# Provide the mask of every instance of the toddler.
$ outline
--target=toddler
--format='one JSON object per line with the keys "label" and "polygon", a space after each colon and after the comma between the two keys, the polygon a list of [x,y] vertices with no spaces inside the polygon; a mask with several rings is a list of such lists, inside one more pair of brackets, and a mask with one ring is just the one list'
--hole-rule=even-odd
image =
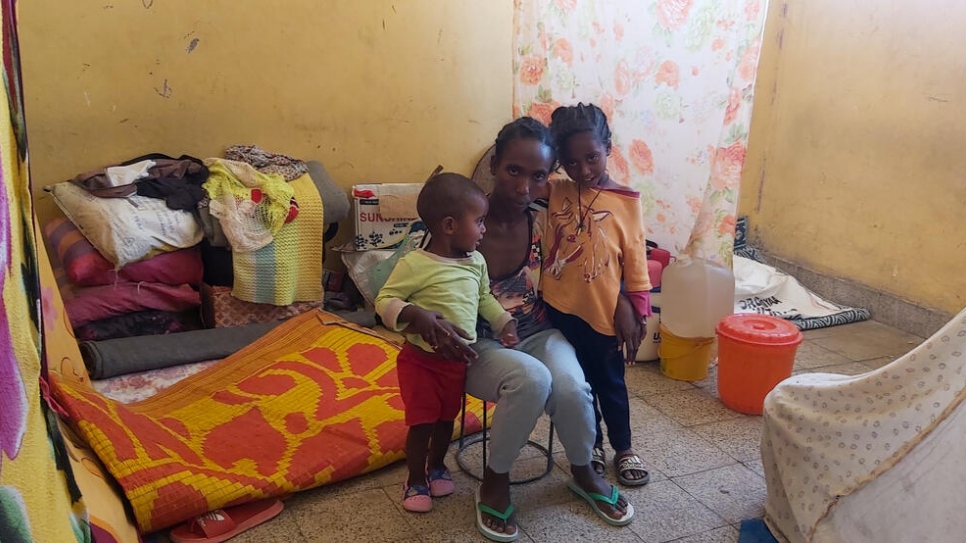
{"label": "toddler", "polygon": [[452,437],[455,419],[461,409],[467,362],[443,357],[436,353],[438,336],[451,332],[438,321],[444,319],[453,325],[468,343],[474,342],[478,314],[486,319],[504,345],[517,343],[515,321],[490,293],[488,273],[484,258],[476,249],[485,232],[484,220],[488,209],[488,201],[483,191],[470,179],[454,173],[441,173],[431,178],[422,189],[417,199],[417,212],[430,233],[429,245],[401,257],[377,296],[375,307],[385,325],[406,335],[406,343],[397,358],[398,379],[409,429],[406,444],[408,478],[403,487],[403,508],[413,512],[429,512],[432,507],[431,497],[446,496],[454,491],[451,474],[443,462]]}

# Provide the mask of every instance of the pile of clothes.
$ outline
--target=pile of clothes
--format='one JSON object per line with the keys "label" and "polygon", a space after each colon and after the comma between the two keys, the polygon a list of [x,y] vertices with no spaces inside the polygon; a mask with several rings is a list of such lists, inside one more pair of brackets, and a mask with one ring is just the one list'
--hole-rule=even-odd
{"label": "pile of clothes", "polygon": [[[287,299],[285,292],[246,301],[277,306],[305,300],[321,301],[321,254],[314,266],[293,268],[286,278],[263,265],[266,255],[282,251],[281,242],[300,247],[307,236],[320,246],[312,252],[321,252],[323,224],[321,200],[308,164],[297,159],[266,152],[254,146],[231,146],[226,152],[226,158],[201,160],[187,155],[175,158],[159,154],[146,155],[79,175],[46,188],[66,217],[53,220],[44,227],[48,248],[72,327],[78,340],[99,340],[192,330],[204,327],[200,314],[203,286],[207,277],[218,277],[220,286],[248,282],[258,288],[242,289],[241,293],[269,291],[272,281],[314,286],[300,291],[295,288]],[[327,197],[348,200],[326,174]],[[301,179],[301,197],[312,202],[308,211],[295,199]],[[206,253],[219,250],[228,258],[213,260]],[[255,274],[254,263],[262,265]]]}

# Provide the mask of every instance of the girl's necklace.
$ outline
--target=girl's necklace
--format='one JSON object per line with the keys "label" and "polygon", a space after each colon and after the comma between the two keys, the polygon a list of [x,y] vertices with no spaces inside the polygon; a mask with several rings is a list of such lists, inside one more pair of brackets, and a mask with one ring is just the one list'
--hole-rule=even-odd
{"label": "girl's necklace", "polygon": [[581,188],[578,184],[578,217],[579,221],[576,230],[576,234],[580,234],[584,229],[584,225],[585,221],[592,210],[592,206],[602,191],[602,189],[597,188],[597,192],[586,207],[583,209],[581,195]]}

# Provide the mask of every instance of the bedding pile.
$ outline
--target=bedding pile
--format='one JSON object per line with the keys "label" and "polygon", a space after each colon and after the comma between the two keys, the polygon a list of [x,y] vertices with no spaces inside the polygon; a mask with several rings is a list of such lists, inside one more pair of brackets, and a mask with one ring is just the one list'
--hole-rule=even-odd
{"label": "bedding pile", "polygon": [[[225,278],[233,300],[261,304],[269,307],[244,307],[252,319],[238,324],[276,320],[319,307],[322,301],[323,208],[318,187],[332,182],[322,168],[314,168],[324,179],[314,179],[306,162],[265,151],[253,145],[228,147],[226,157],[201,160],[186,155],[176,158],[154,153],[84,173],[46,188],[65,216],[46,223],[44,231],[66,310],[77,339],[90,341],[184,332],[199,329],[220,319],[201,320],[201,288],[207,277]],[[212,249],[228,259],[205,258]],[[239,231],[238,224],[246,224],[250,231]]]}
{"label": "bedding pile", "polygon": [[[106,221],[83,223],[87,230],[83,231],[70,219],[58,218],[48,223],[44,230],[65,308],[78,340],[98,340],[193,330],[201,327],[199,312],[200,296],[195,289],[201,282],[203,272],[200,253],[196,245],[201,233],[199,226],[183,228],[189,233],[174,245],[158,246],[158,254],[120,267],[106,256],[89,240],[98,238],[100,234],[85,235],[85,232],[110,230],[124,221]],[[62,196],[81,189],[68,185],[54,185],[53,192]],[[178,220],[195,220],[185,211],[161,210],[160,214],[169,212]],[[106,237],[116,236],[120,243],[133,236],[119,231],[102,235]],[[139,209],[116,199],[131,209],[121,208],[126,213],[140,213]],[[72,200],[79,205],[88,202],[96,206],[100,200]],[[83,215],[71,207],[68,217]],[[58,202],[71,201],[60,198]]]}

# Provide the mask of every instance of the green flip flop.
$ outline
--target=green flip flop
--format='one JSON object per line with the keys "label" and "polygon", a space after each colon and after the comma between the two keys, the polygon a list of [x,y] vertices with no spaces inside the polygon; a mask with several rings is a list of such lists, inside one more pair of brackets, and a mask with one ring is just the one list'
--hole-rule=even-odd
{"label": "green flip flop", "polygon": [[574,479],[568,480],[568,488],[587,502],[598,516],[607,523],[614,526],[624,526],[630,523],[633,519],[635,512],[632,504],[628,503],[626,513],[619,519],[615,519],[610,517],[599,508],[598,502],[606,503],[614,507],[618,502],[620,495],[616,486],[611,485],[611,494],[609,497],[593,492],[589,493],[585,491],[578,485]]}
{"label": "green flip flop", "polygon": [[479,487],[477,488],[475,497],[476,501],[476,521],[478,529],[483,536],[492,541],[503,543],[507,543],[515,541],[519,538],[520,531],[518,526],[515,533],[509,534],[498,532],[488,527],[483,521],[482,514],[485,513],[501,520],[505,523],[514,511],[513,504],[509,505],[505,511],[500,512],[486,505],[481,503]]}

